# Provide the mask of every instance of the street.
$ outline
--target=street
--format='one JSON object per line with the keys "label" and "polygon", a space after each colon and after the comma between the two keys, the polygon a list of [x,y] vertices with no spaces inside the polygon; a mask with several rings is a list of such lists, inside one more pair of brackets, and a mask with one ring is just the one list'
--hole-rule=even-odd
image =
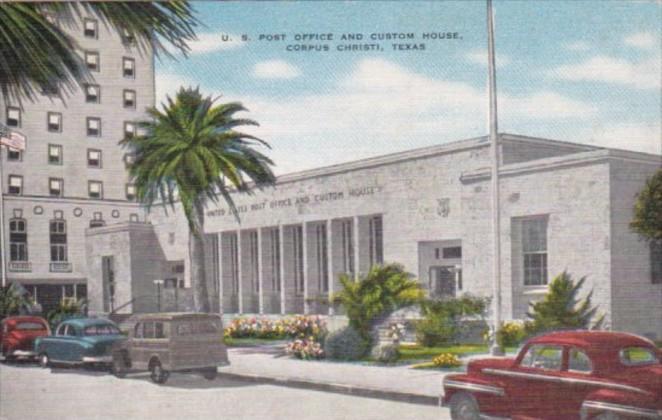
{"label": "street", "polygon": [[136,374],[120,380],[104,371],[69,368],[42,369],[33,364],[1,364],[0,369],[0,420],[58,419],[140,419],[144,418],[175,419],[345,419],[450,419],[448,410],[436,407],[352,396],[231,380],[221,377],[213,381],[208,381],[199,376],[191,374],[172,374],[167,384],[159,386],[151,383],[147,374]]}

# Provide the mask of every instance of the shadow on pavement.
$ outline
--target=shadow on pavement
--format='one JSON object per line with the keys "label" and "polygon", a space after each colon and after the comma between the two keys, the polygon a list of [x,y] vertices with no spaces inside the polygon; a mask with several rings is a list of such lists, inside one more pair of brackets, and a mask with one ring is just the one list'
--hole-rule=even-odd
{"label": "shadow on pavement", "polygon": [[204,379],[201,375],[193,373],[181,373],[175,372],[171,373],[167,382],[161,385],[152,383],[148,373],[142,372],[140,373],[133,373],[121,380],[126,380],[143,381],[148,382],[154,386],[166,388],[195,389],[208,389],[231,388],[254,386],[259,385],[253,382],[230,378],[219,377],[213,380]]}

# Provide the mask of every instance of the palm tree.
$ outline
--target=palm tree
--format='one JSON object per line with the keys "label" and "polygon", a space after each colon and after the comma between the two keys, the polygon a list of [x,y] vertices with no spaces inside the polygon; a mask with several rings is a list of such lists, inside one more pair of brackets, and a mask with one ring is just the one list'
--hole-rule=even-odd
{"label": "palm tree", "polygon": [[165,45],[169,45],[185,54],[189,51],[188,42],[195,39],[194,28],[198,23],[188,2],[183,0],[175,0],[166,2],[0,2],[0,90],[5,100],[26,98],[33,100],[37,92],[47,86],[60,85],[70,90],[77,84],[88,80],[92,77],[76,51],[78,43],[62,30],[62,27],[77,26],[82,14],[90,14],[97,17],[104,24],[120,33],[135,39],[138,47],[144,51],[152,47],[157,56],[161,53],[171,55]]}
{"label": "palm tree", "polygon": [[209,303],[205,278],[203,227],[205,205],[210,201],[216,204],[221,196],[236,216],[237,212],[231,194],[231,189],[241,192],[251,192],[249,181],[258,188],[275,183],[275,177],[270,167],[273,163],[269,158],[256,150],[255,146],[270,146],[265,142],[255,137],[235,130],[236,126],[257,125],[253,120],[233,117],[238,112],[246,110],[240,102],[217,103],[218,98],[203,97],[198,88],[180,88],[173,99],[168,95],[162,111],[152,107],[146,111],[153,120],[139,123],[139,135],[123,139],[120,143],[130,148],[135,155],[135,161],[130,168],[130,175],[136,186],[137,197],[149,208],[155,203],[169,204],[173,209],[178,200],[189,224],[189,252],[195,309],[200,312],[209,312]]}

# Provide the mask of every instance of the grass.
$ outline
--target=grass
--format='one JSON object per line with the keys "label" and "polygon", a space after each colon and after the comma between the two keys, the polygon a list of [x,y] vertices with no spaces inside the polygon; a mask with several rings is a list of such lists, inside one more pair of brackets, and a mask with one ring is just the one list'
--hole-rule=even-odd
{"label": "grass", "polygon": [[[481,344],[447,345],[448,346],[430,347],[425,347],[418,344],[403,344],[399,346],[400,356],[400,360],[419,360],[430,359],[444,353],[449,353],[458,356],[473,354],[488,353],[489,349],[487,345]],[[512,353],[518,349],[515,347],[507,347],[505,352]]]}
{"label": "grass", "polygon": [[233,347],[253,347],[262,345],[267,344],[274,344],[286,341],[288,339],[271,339],[249,338],[230,338],[232,337],[223,339],[226,346]]}

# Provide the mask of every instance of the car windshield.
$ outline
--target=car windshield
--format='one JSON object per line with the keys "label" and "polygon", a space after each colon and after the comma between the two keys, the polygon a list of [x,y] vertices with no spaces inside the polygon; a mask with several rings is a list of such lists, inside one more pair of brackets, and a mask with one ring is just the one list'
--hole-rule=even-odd
{"label": "car windshield", "polygon": [[84,335],[88,336],[103,335],[115,335],[120,334],[119,329],[113,325],[106,324],[104,325],[97,325],[89,326],[84,329]]}
{"label": "car windshield", "polygon": [[620,350],[620,359],[622,364],[629,366],[639,366],[643,365],[656,364],[660,363],[659,359],[653,350],[649,348],[645,347],[628,347]]}
{"label": "car windshield", "polygon": [[45,325],[42,324],[37,322],[21,322],[16,325],[16,329],[19,330],[44,330],[46,329]]}

